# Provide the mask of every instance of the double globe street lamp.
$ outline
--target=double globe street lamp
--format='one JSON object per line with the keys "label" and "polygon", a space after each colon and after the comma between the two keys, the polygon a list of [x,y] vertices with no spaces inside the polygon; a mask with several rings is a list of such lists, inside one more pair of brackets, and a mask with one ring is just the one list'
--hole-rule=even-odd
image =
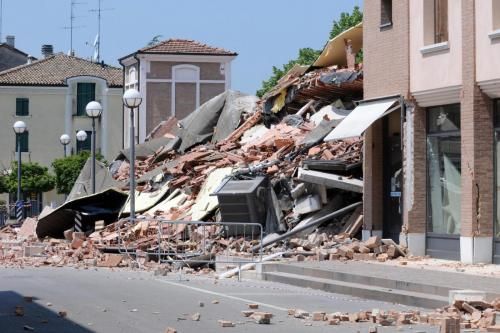
{"label": "double globe street lamp", "polygon": [[134,131],[135,127],[134,114],[134,110],[139,107],[142,101],[142,97],[139,91],[135,89],[129,89],[124,92],[123,98],[123,102],[124,106],[130,109],[130,118],[129,122],[130,128],[130,139],[129,143],[130,147],[130,173],[129,177],[130,197],[130,220],[133,224],[135,217],[135,135]]}
{"label": "double globe street lamp", "polygon": [[23,214],[22,210],[23,206],[21,198],[21,135],[25,132],[27,128],[26,124],[22,121],[16,121],[13,126],[14,131],[16,136],[16,142],[18,157],[17,183],[17,190],[16,213],[17,222],[21,222],[22,218],[23,218]]}

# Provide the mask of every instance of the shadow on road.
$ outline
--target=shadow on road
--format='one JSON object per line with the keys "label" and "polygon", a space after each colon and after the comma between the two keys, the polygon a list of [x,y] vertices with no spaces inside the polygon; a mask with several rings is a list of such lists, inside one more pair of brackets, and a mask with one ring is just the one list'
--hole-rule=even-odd
{"label": "shadow on road", "polygon": [[[67,317],[60,317],[58,311],[64,311],[64,309],[54,308],[38,303],[36,297],[32,297],[32,301],[27,300],[25,296],[31,297],[31,295],[21,295],[12,291],[0,291],[0,332],[3,333],[27,332],[33,329],[35,332],[50,333],[61,333],[65,332],[78,333],[91,333],[95,332],[72,321]],[[20,307],[18,312],[24,312],[24,316],[16,315],[16,307]]]}

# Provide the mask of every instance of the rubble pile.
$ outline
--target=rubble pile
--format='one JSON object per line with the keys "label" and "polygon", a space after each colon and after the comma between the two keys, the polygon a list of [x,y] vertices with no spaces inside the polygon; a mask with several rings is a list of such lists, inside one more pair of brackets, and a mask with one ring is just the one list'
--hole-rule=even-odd
{"label": "rubble pile", "polygon": [[[365,245],[355,239],[362,226],[362,210],[347,211],[316,226],[315,221],[362,199],[362,138],[354,138],[332,142],[323,142],[324,137],[354,108],[353,101],[362,97],[362,70],[327,67],[311,70],[302,68],[293,75],[287,75],[263,100],[234,91],[228,91],[211,99],[182,120],[170,118],[158,125],[149,136],[150,140],[136,146],[135,173],[136,182],[135,203],[136,221],[132,224],[127,218],[131,211],[129,193],[130,149],[123,150],[107,169],[99,165],[98,174],[104,185],[93,194],[87,192],[86,179],[88,170],[83,170],[72,193],[63,205],[40,216],[33,228],[42,242],[17,235],[11,236],[29,246],[33,243],[45,248],[41,252],[47,256],[62,256],[62,264],[73,264],[92,259],[104,260],[103,255],[121,249],[134,253],[181,253],[185,256],[225,253],[245,256],[252,255],[259,244],[259,233],[245,234],[244,229],[228,231],[219,226],[204,226],[199,223],[249,222],[261,224],[267,240],[277,234],[287,238],[265,247],[266,253],[275,253],[280,250],[304,252],[315,251],[330,259],[387,259],[397,257],[393,244],[378,244],[367,251]],[[297,240],[313,232],[321,227],[321,242],[314,241],[315,246]],[[85,236],[55,243],[76,228]],[[12,258],[15,246],[2,241],[3,246]],[[297,229],[309,228],[307,232],[289,238]],[[192,221],[197,224],[168,223],[172,221]],[[223,190],[230,185],[239,190]],[[239,202],[237,207],[226,202]]]}
{"label": "rubble pile", "polygon": [[[361,322],[377,324],[379,326],[396,326],[422,324],[428,324],[432,326],[441,326],[441,332],[447,332],[458,333],[462,330],[469,329],[491,332],[500,332],[500,299],[496,299],[491,302],[481,301],[477,300],[473,301],[455,300],[453,304],[436,310],[432,312],[425,312],[413,310],[401,311],[385,311],[378,309],[348,313],[337,312],[333,313],[328,313],[319,311],[310,313],[304,310],[298,309],[288,309],[288,315],[308,322],[312,321],[317,322],[324,321],[328,325],[341,325],[343,322],[348,323],[356,323]],[[369,332],[377,332],[377,328],[373,326]]]}
{"label": "rubble pile", "polygon": [[381,240],[379,236],[374,236],[363,242],[353,238],[347,238],[345,234],[338,234],[334,235],[325,233],[316,233],[309,234],[306,239],[293,238],[287,243],[287,248],[291,249],[288,253],[296,256],[296,261],[313,260],[339,260],[343,261],[350,260],[376,260],[380,262],[406,256],[406,249],[396,244],[392,240],[386,239]]}

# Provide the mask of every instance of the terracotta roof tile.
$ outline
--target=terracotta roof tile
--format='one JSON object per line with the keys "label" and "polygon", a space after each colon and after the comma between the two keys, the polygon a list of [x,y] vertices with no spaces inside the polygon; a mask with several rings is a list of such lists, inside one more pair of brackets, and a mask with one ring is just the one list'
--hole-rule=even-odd
{"label": "terracotta roof tile", "polygon": [[71,77],[80,76],[92,76],[99,77],[107,81],[109,87],[123,87],[122,69],[106,65],[103,66],[100,64],[76,57],[59,53],[52,56],[36,61],[6,70],[0,73],[0,85],[44,86],[66,86],[66,79]]}
{"label": "terracotta roof tile", "polygon": [[204,55],[237,55],[237,53],[220,48],[216,47],[209,46],[193,40],[179,39],[169,39],[155,45],[146,47],[139,50],[139,53],[152,53],[173,54]]}

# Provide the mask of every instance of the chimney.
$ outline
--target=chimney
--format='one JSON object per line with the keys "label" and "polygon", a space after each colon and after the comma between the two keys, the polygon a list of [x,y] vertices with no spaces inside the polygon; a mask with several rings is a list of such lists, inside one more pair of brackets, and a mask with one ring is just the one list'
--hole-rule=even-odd
{"label": "chimney", "polygon": [[27,60],[27,64],[32,64],[32,63],[35,59],[33,56],[29,55],[28,54]]}
{"label": "chimney", "polygon": [[41,52],[44,57],[45,58],[49,57],[53,55],[53,45],[45,44],[41,46]]}
{"label": "chimney", "polygon": [[355,59],[356,55],[357,54],[353,53],[352,42],[352,40],[348,39],[344,39],[345,47],[346,58],[347,66],[348,69],[354,69],[355,67]]}
{"label": "chimney", "polygon": [[7,35],[6,38],[6,44],[12,47],[15,47],[15,36],[11,35]]}

